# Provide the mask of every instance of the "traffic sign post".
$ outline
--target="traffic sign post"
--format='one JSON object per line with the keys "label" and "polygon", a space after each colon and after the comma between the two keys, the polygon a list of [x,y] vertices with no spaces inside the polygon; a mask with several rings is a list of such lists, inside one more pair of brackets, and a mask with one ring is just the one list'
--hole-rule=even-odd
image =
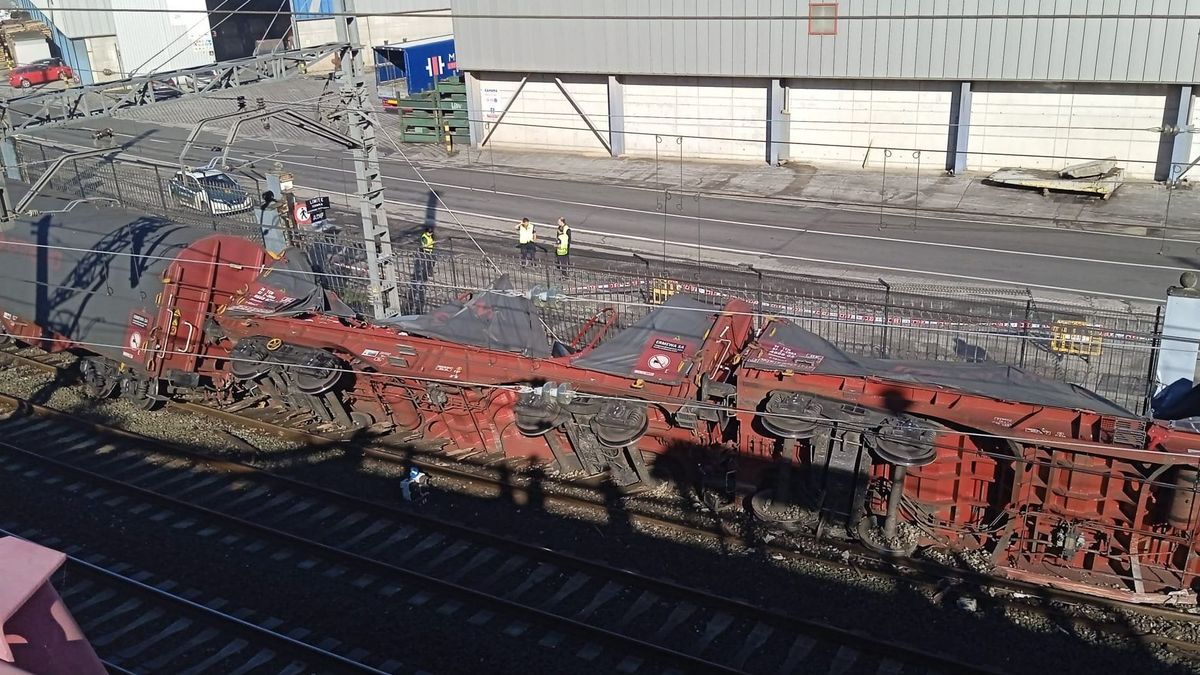
{"label": "traffic sign post", "polygon": [[307,209],[311,224],[313,224],[325,221],[327,218],[327,211],[330,206],[330,198],[325,196],[308,199],[306,202]]}

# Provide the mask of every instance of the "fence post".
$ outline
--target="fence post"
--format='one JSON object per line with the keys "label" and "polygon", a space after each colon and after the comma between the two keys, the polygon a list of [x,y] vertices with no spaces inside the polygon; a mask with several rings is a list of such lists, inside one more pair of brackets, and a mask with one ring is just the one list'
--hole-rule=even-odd
{"label": "fence post", "polygon": [[454,248],[454,237],[448,237],[447,242],[450,252],[450,261],[449,259],[452,277],[452,282],[455,288],[460,288],[457,271],[456,260],[456,254]]}
{"label": "fence post", "polygon": [[1165,309],[1161,306],[1157,306],[1155,312],[1154,330],[1151,345],[1151,354],[1148,367],[1146,381],[1146,391],[1141,410],[1142,415],[1149,415],[1151,411],[1151,402],[1155,392],[1158,364],[1161,346],[1161,337],[1163,330],[1163,314]]}
{"label": "fence post", "polygon": [[118,202],[123,206],[127,206],[124,201],[119,179],[117,173],[116,166],[116,162],[110,161],[109,163],[112,170],[115,190]]}
{"label": "fence post", "polygon": [[81,174],[80,176],[78,160],[73,158],[72,163],[75,175],[75,180],[77,181],[81,198],[86,199],[88,196],[85,191],[83,180]]}
{"label": "fence post", "polygon": [[154,166],[155,178],[155,190],[159,193],[162,206],[164,211],[168,208],[166,190],[164,190],[163,182],[161,176],[160,171],[158,166]]}
{"label": "fence post", "polygon": [[885,295],[883,307],[883,323],[882,336],[880,348],[880,358],[887,358],[889,353],[888,346],[890,322],[890,314],[891,286],[884,280],[879,277],[878,282],[885,288]]}
{"label": "fence post", "polygon": [[1021,333],[1022,337],[1019,348],[1019,366],[1024,368],[1025,364],[1027,343],[1029,342],[1030,331],[1030,327],[1032,316],[1032,306],[1033,300],[1030,296],[1027,300],[1025,308],[1024,320]]}

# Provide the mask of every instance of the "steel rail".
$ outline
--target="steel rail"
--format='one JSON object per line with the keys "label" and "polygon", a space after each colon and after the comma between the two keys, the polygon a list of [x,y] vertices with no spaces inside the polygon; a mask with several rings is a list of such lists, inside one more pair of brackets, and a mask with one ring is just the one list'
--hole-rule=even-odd
{"label": "steel rail", "polygon": [[[864,547],[846,543],[842,549],[850,553],[858,571],[891,580],[901,580],[933,590],[950,579],[977,590],[993,588],[1042,602],[1059,602],[1141,614],[1145,616],[1192,623],[1200,621],[1200,616],[1167,607],[1131,603],[1010,579],[1004,579],[927,560],[887,558]],[[530,490],[519,482],[479,474],[488,468],[459,460],[450,460],[435,453],[413,450],[404,453],[351,441],[354,451],[383,461],[406,462],[434,474],[478,488],[482,486],[489,496],[496,491],[507,491],[519,503],[532,497]],[[195,403],[171,402],[169,407],[258,430],[311,447],[347,447],[347,438],[318,434],[299,428]],[[430,516],[397,510],[310,483],[270,473],[252,464],[229,462],[242,470],[253,469],[278,479],[355,500],[359,508],[382,509],[391,517],[427,522],[442,528],[454,528],[464,536],[483,538],[505,547],[523,543],[508,538],[475,530]],[[529,547],[544,556],[551,555],[577,566],[584,565],[658,584],[672,592],[691,593],[711,604],[726,603],[732,612],[738,605],[765,612],[742,600],[713,595],[690,588],[536,546]],[[618,514],[632,525],[666,528],[724,545],[743,539],[720,528],[680,522],[622,509]],[[1160,635],[1116,630],[1113,624],[1084,617],[1070,617],[1076,624],[1093,630],[1200,655],[1200,645]],[[568,494],[552,494],[542,491],[537,495],[543,504],[571,508],[606,517],[618,511],[598,497],[594,500]],[[845,565],[843,561],[783,545],[761,542],[760,547],[773,554],[802,561]],[[894,654],[898,649],[912,651],[916,660],[930,655],[863,634],[822,625],[823,630],[842,631],[849,638],[872,641]],[[1023,610],[1049,617],[1051,613],[1036,605],[1008,598],[1004,601]],[[38,369],[53,371],[58,367],[29,357],[2,353]],[[772,619],[793,622],[797,629],[818,630],[810,621],[778,614]],[[956,662],[953,666],[962,670],[964,664]],[[990,672],[974,665],[976,672]]]}
{"label": "steel rail", "polygon": [[[245,620],[111,570],[69,554],[64,554],[68,565],[74,573],[81,573],[97,577],[133,590],[137,593],[155,598],[163,604],[173,605],[187,612],[226,624],[245,636],[262,639],[284,648],[307,654],[319,662],[342,669],[348,668],[356,671],[383,675],[387,673],[302,641],[287,636]],[[23,539],[20,534],[0,528],[0,535]],[[114,667],[117,672],[128,672],[126,668]],[[5,441],[4,446],[12,450],[12,446]],[[25,453],[39,458],[36,453]]]}
{"label": "steel rail", "polygon": [[[178,447],[165,448],[158,441],[154,451],[166,454],[180,454],[192,459],[203,459],[208,468],[237,473],[241,478],[257,475],[287,487],[318,492],[373,515],[415,523],[479,543],[558,565],[566,569],[581,570],[599,578],[612,580],[660,594],[668,594],[704,607],[714,609],[878,656],[963,673],[993,673],[997,671],[941,654],[936,654],[873,636],[867,632],[840,628],[759,607],[748,601],[718,595],[633,571],[454,523],[433,516],[393,508],[305,481],[279,475],[247,463],[213,457]],[[499,601],[505,609],[534,613],[539,618],[561,628],[564,623],[589,636],[599,635],[610,642],[635,644],[639,648],[707,671],[738,672],[718,663],[539,609],[493,597],[484,601]],[[0,401],[43,416],[55,417],[108,434],[118,435],[139,443],[155,441],[130,432],[115,429],[5,395],[0,395]],[[273,528],[243,521],[238,525],[251,526],[272,536],[288,538],[332,556],[339,556],[389,572],[396,572],[383,563],[316,542],[309,542]],[[144,488],[129,486],[121,489],[137,489],[147,498],[164,499],[174,505],[222,518],[231,518],[226,514],[189,504]],[[297,431],[293,438],[309,445],[345,445],[342,441]],[[213,415],[213,409],[193,404],[174,405],[185,412]],[[396,459],[395,455],[363,447],[365,454],[391,461]],[[417,579],[423,583],[445,585],[442,581],[422,575]],[[475,594],[474,589],[452,584],[454,592]],[[558,503],[558,495],[544,495],[544,503]],[[647,524],[666,524],[638,516],[634,520]],[[221,417],[245,425],[247,418]],[[561,500],[564,505],[587,504],[583,501]],[[95,479],[125,484],[98,474]],[[438,470],[433,464],[423,460],[420,465]],[[0,440],[0,446],[9,446],[9,442]],[[53,459],[40,457],[45,461],[58,463]],[[75,471],[88,472],[75,466]]]}
{"label": "steel rail", "polygon": [[[371,558],[281,530],[119,480],[21,447],[7,440],[0,440],[0,448],[54,466],[60,471],[78,474],[92,481],[179,509],[201,514],[211,520],[223,522],[258,535],[370,570],[378,574],[403,578],[496,608],[535,619],[547,627],[569,631],[577,635],[626,648],[633,647],[642,654],[687,667],[693,672],[735,673],[740,671],[706,659],[632,636],[626,635],[414,570]],[[274,481],[281,478],[247,464],[206,457],[181,448],[164,446],[161,441],[79,418],[9,395],[0,395],[0,403],[44,417],[65,418],[80,426],[101,433],[152,447],[156,453],[187,456],[193,459],[203,459],[208,468],[234,473],[241,478],[256,474]],[[354,501],[361,509],[360,500],[299,481],[287,480],[291,486],[321,491],[325,496]],[[510,549],[518,542],[507,540]],[[541,547],[526,547],[530,550],[542,551]]]}

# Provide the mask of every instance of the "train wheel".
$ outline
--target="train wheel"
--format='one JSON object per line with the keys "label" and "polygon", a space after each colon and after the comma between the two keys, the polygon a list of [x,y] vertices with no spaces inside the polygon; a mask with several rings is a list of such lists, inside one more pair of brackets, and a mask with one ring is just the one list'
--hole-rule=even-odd
{"label": "train wheel", "polygon": [[89,397],[97,399],[105,399],[110,397],[115,391],[119,383],[112,369],[103,360],[92,358],[84,358],[80,364],[80,372],[83,380],[85,391]]}
{"label": "train wheel", "polygon": [[368,428],[374,423],[374,418],[368,413],[360,411],[353,411],[349,416],[353,424],[352,430],[356,431]]}
{"label": "train wheel", "polygon": [[131,375],[120,379],[120,389],[121,397],[128,400],[139,409],[148,411],[152,410],[158,406],[160,399],[157,395],[158,381],[142,379]]}

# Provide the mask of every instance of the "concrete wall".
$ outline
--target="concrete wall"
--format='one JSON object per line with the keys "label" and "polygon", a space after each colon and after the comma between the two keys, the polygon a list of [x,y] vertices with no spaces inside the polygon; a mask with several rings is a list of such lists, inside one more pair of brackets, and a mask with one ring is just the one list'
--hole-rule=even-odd
{"label": "concrete wall", "polygon": [[[1154,85],[1047,85],[975,83],[967,123],[966,170],[989,170],[1008,166],[1055,169],[1090,159],[1114,157],[1132,178],[1152,178],[1162,170],[1162,134],[1152,130],[1162,125],[1169,87]],[[789,121],[785,140],[790,162],[877,170],[886,164],[936,173],[953,166],[951,122],[959,83],[935,82],[857,81],[787,80]],[[701,159],[762,162],[766,157],[767,81],[748,78],[680,78],[623,77],[625,151],[627,155]],[[534,150],[604,153],[604,148],[555,85],[553,75],[533,74],[490,140],[494,145]],[[484,124],[480,139],[496,122],[518,86],[521,75],[499,73],[479,74],[479,102],[470,115]],[[608,119],[607,78],[565,74],[560,78],[594,125],[607,139]]]}
{"label": "concrete wall", "polygon": [[838,18],[832,35],[810,32],[809,2],[780,0],[450,0],[455,33],[460,39],[459,62],[465,70],[683,76],[948,80],[971,81],[1041,81],[1194,83],[1200,76],[1200,0],[836,0]]}
{"label": "concrete wall", "polygon": [[[530,150],[591,152],[604,155],[606,150],[550,76],[536,76],[530,78],[514,100],[520,79],[509,75],[480,78],[480,91],[483,104],[480,116],[485,122],[484,133],[492,127],[511,100],[513,104],[489,140],[489,145]],[[607,86],[604,79],[569,77],[562,80],[564,88],[602,134],[608,129]]]}
{"label": "concrete wall", "polygon": [[1072,85],[1062,85],[1039,91],[1018,91],[1011,88],[976,87],[973,98],[968,164],[970,169],[989,169],[1007,166],[1054,169],[1084,160],[1115,156],[1130,176],[1152,178],[1159,149],[1160,134],[1146,130],[1162,125],[1166,94],[1161,88],[1143,87],[1119,93]]}
{"label": "concrete wall", "polygon": [[943,83],[911,83],[905,88],[902,84],[873,81],[850,82],[832,88],[828,82],[801,81],[789,83],[790,131],[790,158],[792,162],[832,162],[877,168],[883,166],[885,150],[891,150],[891,156],[886,158],[888,166],[917,166],[918,159],[913,152],[920,152],[919,162],[922,169],[936,170],[945,166],[952,93]]}
{"label": "concrete wall", "polygon": [[[765,156],[766,124],[766,82],[760,81],[704,78],[631,78],[626,80],[624,89],[626,152],[631,155],[653,155],[657,152],[668,157],[678,157],[681,150],[675,139],[682,136],[683,157],[757,160]],[[656,135],[664,136],[660,144]]]}

